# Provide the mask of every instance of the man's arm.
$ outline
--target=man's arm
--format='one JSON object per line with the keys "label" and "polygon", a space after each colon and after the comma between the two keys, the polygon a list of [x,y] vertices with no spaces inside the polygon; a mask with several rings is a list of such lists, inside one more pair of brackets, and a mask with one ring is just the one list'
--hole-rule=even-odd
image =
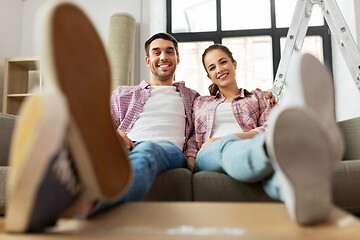
{"label": "man's arm", "polygon": [[[269,99],[271,105],[275,106],[277,104],[275,94],[274,96],[273,92],[269,91],[266,91],[265,99]],[[262,91],[261,89],[257,88],[256,89],[256,90],[261,91]]]}

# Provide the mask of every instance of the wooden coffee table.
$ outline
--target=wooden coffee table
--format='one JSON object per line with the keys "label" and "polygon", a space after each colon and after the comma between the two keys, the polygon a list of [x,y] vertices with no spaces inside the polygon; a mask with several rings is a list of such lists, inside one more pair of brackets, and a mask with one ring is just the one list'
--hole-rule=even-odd
{"label": "wooden coffee table", "polygon": [[263,240],[270,239],[279,240],[318,239],[331,240],[360,239],[360,223],[357,218],[345,212],[335,208],[327,221],[319,225],[307,227],[299,226],[290,219],[284,205],[280,203],[227,203],[187,202],[139,202],[123,204],[86,220],[59,220],[58,226],[42,234],[3,234],[4,219],[0,218],[0,240],[58,239],[62,240],[83,239],[99,239],[103,240],[114,239],[187,239],[256,239]]}

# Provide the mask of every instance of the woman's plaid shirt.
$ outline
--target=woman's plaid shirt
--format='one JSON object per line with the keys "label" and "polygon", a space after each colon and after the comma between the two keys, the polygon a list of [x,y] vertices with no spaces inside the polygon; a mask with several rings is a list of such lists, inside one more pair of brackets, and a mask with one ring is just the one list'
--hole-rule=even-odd
{"label": "woman's plaid shirt", "polygon": [[[247,132],[252,130],[260,133],[266,130],[266,121],[268,120],[270,112],[273,106],[265,97],[267,92],[256,90],[250,92],[245,89],[240,89],[240,95],[232,100],[232,109],[236,120],[243,131]],[[194,101],[193,110],[194,132],[187,144],[187,149],[185,153],[186,156],[196,157],[198,151],[204,142],[209,139],[212,134],[217,106],[225,101],[225,97],[219,92],[214,96],[200,96]]]}

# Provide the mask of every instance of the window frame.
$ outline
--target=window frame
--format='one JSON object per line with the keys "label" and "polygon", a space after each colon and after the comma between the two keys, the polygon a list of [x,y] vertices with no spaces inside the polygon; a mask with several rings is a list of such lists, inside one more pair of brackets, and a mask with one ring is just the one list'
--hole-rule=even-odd
{"label": "window frame", "polygon": [[[216,6],[217,30],[209,32],[196,32],[174,33],[172,31],[172,0],[166,0],[166,8],[167,20],[166,31],[173,36],[180,42],[212,41],[216,43],[222,43],[222,38],[235,37],[269,36],[272,38],[273,73],[273,81],[276,75],[281,56],[280,38],[287,37],[288,28],[277,28],[276,25],[275,0],[270,0],[271,16],[271,28],[267,29],[258,29],[236,30],[227,30],[225,31],[221,30],[221,0],[216,0]],[[307,32],[306,36],[318,36],[322,37],[323,53],[324,64],[332,71],[332,60],[331,37],[328,25],[324,18],[324,26],[309,26]]]}

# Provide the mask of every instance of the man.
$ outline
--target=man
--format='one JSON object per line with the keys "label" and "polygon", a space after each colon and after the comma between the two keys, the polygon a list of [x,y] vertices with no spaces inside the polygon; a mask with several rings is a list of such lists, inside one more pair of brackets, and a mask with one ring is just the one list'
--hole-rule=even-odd
{"label": "man", "polygon": [[[151,70],[151,77],[149,83],[143,82],[137,86],[117,88],[111,97],[111,112],[109,108],[110,71],[105,52],[98,35],[85,14],[77,7],[70,3],[53,3],[44,14],[42,43],[43,49],[42,59],[47,81],[46,88],[43,93],[26,100],[20,113],[21,118],[15,127],[10,160],[11,170],[8,183],[8,203],[5,229],[9,232],[29,232],[40,231],[55,224],[57,219],[76,215],[85,207],[87,213],[92,213],[118,204],[124,201],[139,200],[146,194],[157,175],[164,170],[186,166],[186,160],[182,150],[187,147],[185,143],[192,130],[191,111],[192,102],[199,94],[179,83],[172,83],[176,66],[179,62],[176,41],[167,35],[158,34],[149,39],[145,45],[147,53],[146,64]],[[118,135],[113,127],[113,118],[117,126]],[[127,153],[126,148],[132,151]]]}

